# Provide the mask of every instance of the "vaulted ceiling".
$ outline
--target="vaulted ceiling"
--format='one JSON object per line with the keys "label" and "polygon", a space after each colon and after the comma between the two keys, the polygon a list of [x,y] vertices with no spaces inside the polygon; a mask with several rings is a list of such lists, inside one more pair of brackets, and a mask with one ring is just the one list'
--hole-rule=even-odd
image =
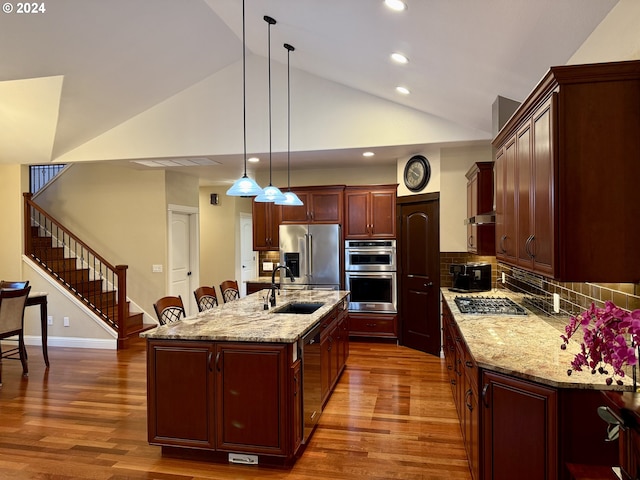
{"label": "vaulted ceiling", "polygon": [[[381,105],[394,105],[415,114],[438,119],[473,133],[474,139],[491,139],[491,106],[497,95],[522,100],[550,66],[564,64],[618,1],[612,0],[409,0],[406,12],[391,12],[380,0],[246,0],[246,44],[249,57],[267,57],[267,28],[262,16],[269,15],[277,20],[271,31],[273,63],[281,67],[287,63],[284,41],[297,47],[291,62],[295,71],[339,85],[347,92],[379,100]],[[56,0],[42,2],[45,11],[37,13],[0,13],[0,163],[43,163],[54,161],[201,82],[242,62],[242,1],[236,0]],[[389,141],[387,145],[378,145],[380,160],[393,160],[417,147]],[[207,157],[240,171],[242,145],[234,152],[203,152]],[[347,159],[348,153],[336,145],[321,145],[306,157],[309,165],[337,154]],[[410,59],[405,66],[390,61],[391,52],[401,52]],[[412,92],[403,96],[394,91],[399,84]],[[235,88],[242,78],[234,76]],[[431,135],[429,144],[439,140]]]}

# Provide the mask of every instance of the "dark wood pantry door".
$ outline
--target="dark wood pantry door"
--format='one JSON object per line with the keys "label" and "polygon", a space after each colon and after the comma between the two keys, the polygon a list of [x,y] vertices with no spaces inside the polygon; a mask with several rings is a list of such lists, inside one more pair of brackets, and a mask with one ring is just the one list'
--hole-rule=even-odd
{"label": "dark wood pantry door", "polygon": [[435,355],[440,355],[441,343],[441,333],[439,307],[440,250],[439,245],[439,193],[397,198],[398,220],[398,242],[399,268],[398,272],[399,298],[400,344]]}

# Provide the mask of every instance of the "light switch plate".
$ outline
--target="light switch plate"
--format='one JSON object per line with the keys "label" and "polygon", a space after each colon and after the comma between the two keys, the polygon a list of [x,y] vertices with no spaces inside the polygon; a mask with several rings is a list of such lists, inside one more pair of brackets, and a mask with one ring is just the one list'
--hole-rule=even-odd
{"label": "light switch plate", "polygon": [[560,311],[560,296],[558,293],[554,293],[553,296],[553,309],[555,313],[559,313]]}
{"label": "light switch plate", "polygon": [[272,271],[273,269],[273,262],[263,262],[263,270],[266,271]]}
{"label": "light switch plate", "polygon": [[156,264],[152,265],[152,272],[155,273],[162,273],[163,271],[163,265],[161,264]]}

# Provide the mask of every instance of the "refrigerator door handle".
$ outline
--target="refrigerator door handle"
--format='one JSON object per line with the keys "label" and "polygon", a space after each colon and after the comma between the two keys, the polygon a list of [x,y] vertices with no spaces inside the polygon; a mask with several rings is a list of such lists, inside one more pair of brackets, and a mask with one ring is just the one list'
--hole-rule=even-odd
{"label": "refrigerator door handle", "polygon": [[308,275],[310,279],[314,276],[312,275],[313,269],[313,236],[310,232],[308,235],[307,233],[308,251],[309,252],[308,259]]}

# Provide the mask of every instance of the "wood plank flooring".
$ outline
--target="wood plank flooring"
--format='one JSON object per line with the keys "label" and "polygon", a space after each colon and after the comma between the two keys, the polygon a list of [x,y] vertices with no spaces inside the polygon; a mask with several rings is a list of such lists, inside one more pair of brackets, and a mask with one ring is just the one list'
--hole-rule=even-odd
{"label": "wood plank flooring", "polygon": [[29,378],[22,378],[20,362],[3,360],[3,385],[0,389],[0,479],[66,480],[71,479],[119,480],[266,479],[310,480],[315,479],[397,479],[420,480],[454,479],[471,480],[460,429],[443,360],[393,344],[352,342],[347,368],[326,407],[313,437],[304,454],[290,470],[255,466],[227,465],[163,458],[159,447],[148,446],[146,426],[146,371],[144,343],[140,342],[122,352],[80,349],[48,348],[52,368],[45,370],[40,349],[29,345]]}

